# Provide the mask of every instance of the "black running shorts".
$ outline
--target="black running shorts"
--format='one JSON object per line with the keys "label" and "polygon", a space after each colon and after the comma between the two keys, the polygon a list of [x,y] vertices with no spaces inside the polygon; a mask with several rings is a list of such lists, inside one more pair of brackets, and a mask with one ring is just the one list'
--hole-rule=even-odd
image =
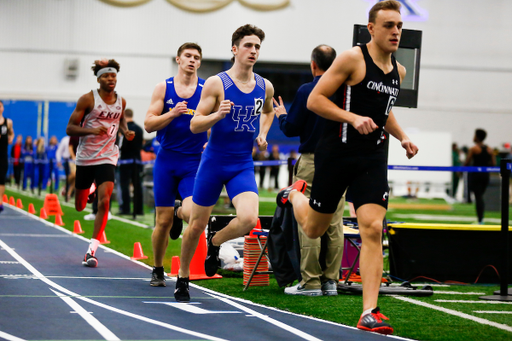
{"label": "black running shorts", "polygon": [[389,190],[387,178],[387,155],[382,147],[382,151],[378,151],[371,154],[351,155],[345,155],[337,152],[317,150],[315,153],[315,171],[309,205],[316,211],[322,213],[334,213],[343,194],[349,186],[355,210],[365,204],[376,204],[382,206],[387,209],[388,203]]}
{"label": "black running shorts", "polygon": [[[5,185],[6,176],[8,169],[8,163],[3,160],[1,160],[0,163],[0,185]],[[0,199],[1,201],[1,197]]]}
{"label": "black running shorts", "polygon": [[115,166],[110,164],[99,164],[101,165],[85,166],[76,166],[76,174],[75,187],[78,189],[89,189],[94,181],[96,183],[96,187],[98,187],[104,182],[115,182]]}

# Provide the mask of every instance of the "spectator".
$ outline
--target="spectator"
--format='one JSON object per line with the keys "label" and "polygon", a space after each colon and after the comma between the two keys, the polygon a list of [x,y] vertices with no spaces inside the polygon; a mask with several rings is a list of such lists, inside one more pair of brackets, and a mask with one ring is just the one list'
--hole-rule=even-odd
{"label": "spectator", "polygon": [[[483,143],[487,135],[486,131],[482,129],[476,129],[473,141],[475,142],[475,146],[470,148],[464,166],[470,166],[468,165],[483,167],[495,166],[496,164],[495,156],[492,149]],[[483,224],[485,205],[483,196],[490,180],[490,174],[487,172],[470,172],[468,182],[470,192],[473,192],[475,197],[476,211],[477,212],[478,224]]]}
{"label": "spectator", "polygon": [[34,177],[34,162],[35,152],[33,144],[32,136],[27,136],[25,139],[25,143],[22,149],[22,156],[24,164],[24,170],[22,190],[26,190],[27,186],[28,179],[30,179],[30,188],[33,193],[35,184]]}
{"label": "spectator", "polygon": [[14,137],[14,133],[12,120],[7,118],[3,117],[4,107],[3,103],[4,102],[0,101],[0,213],[4,210],[2,201],[5,189],[5,184],[6,176],[8,169],[9,165],[8,158],[8,145],[12,143]]}
{"label": "spectator", "polygon": [[[307,182],[305,194],[309,198],[313,184],[313,178],[315,170],[314,160],[316,147],[325,126],[325,119],[308,110],[307,105],[308,97],[324,73],[331,65],[336,56],[335,50],[327,45],[320,45],[313,50],[310,64],[314,80],[301,86],[298,91],[290,107],[289,114],[285,109],[280,97],[281,104],[276,108],[276,114],[279,120],[279,127],[287,137],[300,136],[300,142],[299,151],[301,155],[295,165],[293,182],[300,180]],[[297,285],[285,288],[285,294],[310,296],[331,295],[338,295],[336,286],[339,279],[339,271],[343,249],[343,224],[342,220],[344,207],[344,195],[338,205],[323,238],[327,249],[324,258],[320,258],[322,242],[320,238],[310,239],[299,225],[298,229],[301,252],[300,267],[302,280]],[[322,263],[326,265],[323,269]]]}
{"label": "spectator", "polygon": [[39,191],[38,193],[40,194],[42,190],[46,190],[48,180],[48,176],[46,170],[48,163],[44,137],[39,137],[36,141],[35,151],[34,174],[35,182]]}
{"label": "spectator", "polygon": [[66,202],[68,201],[71,195],[71,191],[74,187],[74,183],[76,168],[74,161],[72,162],[69,148],[70,140],[70,136],[64,136],[61,140],[57,149],[56,156],[57,164],[60,169],[61,166],[64,170],[66,177],[66,181],[65,185],[62,190],[61,195],[65,197]]}
{"label": "spectator", "polygon": [[21,175],[23,168],[22,150],[23,146],[23,139],[22,135],[18,135],[16,139],[16,143],[12,146],[11,153],[11,157],[13,164],[13,168],[15,184],[20,188],[21,182]]}
{"label": "spectator", "polygon": [[[272,190],[272,179],[274,179],[274,190],[278,191],[280,189],[278,180],[279,176],[280,165],[273,165],[275,166],[270,166],[269,187],[269,192],[273,191]],[[268,159],[270,161],[278,161],[282,158],[280,158],[279,147],[276,143],[272,147],[272,149]]]}
{"label": "spectator", "polygon": [[47,147],[48,167],[47,171],[48,171],[49,176],[53,184],[53,188],[50,190],[52,193],[53,189],[58,192],[59,184],[59,170],[57,166],[57,162],[56,155],[58,147],[58,141],[56,136],[52,136]]}
{"label": "spectator", "polygon": [[143,215],[143,197],[141,176],[142,172],[141,156],[141,152],[143,145],[143,129],[133,121],[133,111],[130,109],[125,109],[125,116],[129,131],[135,131],[135,137],[130,141],[121,137],[120,148],[120,164],[119,168],[120,176],[122,203],[118,214],[130,215],[130,183],[132,184],[134,192],[133,215]]}

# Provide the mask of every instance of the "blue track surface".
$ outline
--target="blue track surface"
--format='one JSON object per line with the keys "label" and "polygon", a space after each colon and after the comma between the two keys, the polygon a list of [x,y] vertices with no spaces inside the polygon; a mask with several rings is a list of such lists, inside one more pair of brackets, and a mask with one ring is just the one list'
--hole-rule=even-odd
{"label": "blue track surface", "polygon": [[88,268],[81,265],[81,260],[87,248],[87,240],[6,204],[6,209],[0,216],[0,340],[219,340],[383,340],[391,337],[360,331],[354,328],[287,313],[216,293],[191,284],[191,304],[176,303],[173,296],[174,279],[167,279],[168,287],[149,287],[150,271],[149,267],[102,246],[98,250],[99,268]]}

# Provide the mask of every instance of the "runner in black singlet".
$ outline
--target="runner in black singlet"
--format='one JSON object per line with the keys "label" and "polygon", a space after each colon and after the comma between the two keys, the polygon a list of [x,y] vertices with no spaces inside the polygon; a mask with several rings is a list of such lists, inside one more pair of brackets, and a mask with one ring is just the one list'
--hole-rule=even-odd
{"label": "runner in black singlet", "polygon": [[[386,213],[388,199],[387,168],[387,155],[384,147],[385,131],[399,140],[408,158],[412,158],[418,150],[401,128],[391,110],[400,91],[400,84],[405,76],[405,68],[397,62],[391,54],[398,49],[402,25],[399,1],[390,0],[379,2],[370,10],[368,28],[372,38],[367,45],[354,47],[338,56],[332,65],[322,77],[308,98],[308,109],[329,120],[315,151],[315,169],[314,184],[309,201],[300,191],[302,184],[294,184],[278,194],[277,201],[280,206],[292,204],[295,217],[309,238],[317,238],[324,234],[340,199],[348,186],[350,187],[357,216],[362,245],[360,256],[360,269],[363,285],[363,312],[357,325],[359,329],[391,335],[393,328],[381,320],[386,318],[380,312],[377,303],[383,268],[382,245],[382,223]],[[335,101],[328,99],[335,94]]]}
{"label": "runner in black singlet", "polygon": [[13,124],[11,119],[6,118],[3,116],[4,106],[2,101],[0,99],[0,214],[3,210],[3,196],[5,192],[5,184],[6,176],[8,168],[8,145],[11,144],[14,138]]}

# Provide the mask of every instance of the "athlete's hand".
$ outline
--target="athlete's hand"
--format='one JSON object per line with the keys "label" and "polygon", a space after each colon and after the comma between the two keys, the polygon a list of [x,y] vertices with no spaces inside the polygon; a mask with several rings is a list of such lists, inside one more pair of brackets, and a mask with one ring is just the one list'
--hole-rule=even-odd
{"label": "athlete's hand", "polygon": [[258,145],[260,151],[264,151],[267,150],[268,144],[268,143],[264,137],[258,136],[256,139],[256,141]]}
{"label": "athlete's hand", "polygon": [[286,110],[283,103],[281,96],[279,96],[279,103],[277,102],[275,98],[273,98],[273,101],[275,105],[274,110],[277,117],[278,117],[284,114],[287,114]]}
{"label": "athlete's hand", "polygon": [[93,128],[92,127],[91,134],[94,135],[100,135],[107,134],[108,132],[108,128],[103,126],[99,126],[101,127]]}
{"label": "athlete's hand", "polygon": [[418,152],[418,150],[419,150],[417,146],[409,140],[402,140],[401,144],[402,146],[406,151],[406,156],[410,159],[415,156]]}
{"label": "athlete's hand", "polygon": [[175,107],[171,110],[169,111],[171,117],[175,118],[180,116],[188,111],[187,104],[189,103],[186,101],[181,101],[183,102],[178,102]]}
{"label": "athlete's hand", "polygon": [[378,127],[370,117],[361,116],[355,115],[356,117],[353,123],[352,124],[355,129],[361,134],[363,135],[367,135],[371,133],[377,129]]}
{"label": "athlete's hand", "polygon": [[235,104],[229,100],[222,100],[220,104],[217,113],[218,116],[222,119],[231,111],[231,107]]}
{"label": "athlete's hand", "polygon": [[203,146],[203,150],[205,150],[208,144],[208,142],[206,142]]}
{"label": "athlete's hand", "polygon": [[132,141],[133,140],[135,136],[135,132],[130,130],[129,130],[124,133],[125,138],[129,141]]}

